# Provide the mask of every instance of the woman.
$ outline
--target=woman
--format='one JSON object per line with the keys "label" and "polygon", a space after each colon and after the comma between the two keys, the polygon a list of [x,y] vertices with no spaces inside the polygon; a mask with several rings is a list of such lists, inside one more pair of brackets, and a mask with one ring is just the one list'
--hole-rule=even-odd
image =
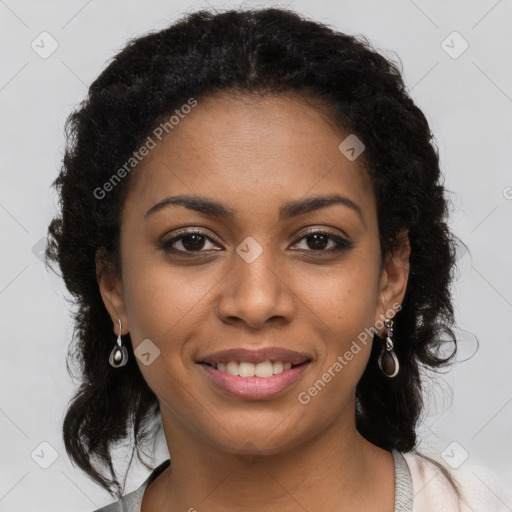
{"label": "woman", "polygon": [[[135,39],[123,49],[90,87],[88,98],[68,121],[68,144],[61,172],[55,183],[61,196],[61,213],[50,225],[47,258],[58,263],[67,286],[77,300],[76,336],[82,380],[65,416],[63,434],[69,457],[118,500],[101,511],[243,510],[248,511],[370,511],[471,510],[460,484],[441,464],[415,452],[416,430],[422,408],[420,366],[433,369],[451,362],[438,356],[444,333],[455,343],[450,285],[455,263],[455,239],[446,224],[447,206],[436,152],[426,118],[407,95],[398,67],[373,50],[367,41],[346,35],[284,9],[195,12],[164,30]],[[133,435],[132,459],[155,434],[151,422],[160,418],[170,455],[137,490],[123,497],[110,454],[115,444]],[[111,479],[101,471],[108,466]]]}

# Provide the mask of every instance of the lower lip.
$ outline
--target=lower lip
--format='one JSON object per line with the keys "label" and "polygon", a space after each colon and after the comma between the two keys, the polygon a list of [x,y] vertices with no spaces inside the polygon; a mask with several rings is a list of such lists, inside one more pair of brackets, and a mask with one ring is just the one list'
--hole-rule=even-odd
{"label": "lower lip", "polygon": [[230,394],[236,397],[248,400],[260,400],[273,398],[298,381],[302,374],[309,366],[310,361],[296,366],[267,378],[255,377],[245,377],[235,376],[225,372],[216,369],[204,363],[200,365],[211,379],[220,387]]}

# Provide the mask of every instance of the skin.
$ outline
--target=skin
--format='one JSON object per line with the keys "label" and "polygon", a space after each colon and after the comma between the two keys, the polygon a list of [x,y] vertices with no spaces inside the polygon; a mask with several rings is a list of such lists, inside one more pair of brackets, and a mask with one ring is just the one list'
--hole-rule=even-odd
{"label": "skin", "polygon": [[[199,100],[197,106],[154,148],[137,169],[121,215],[121,271],[98,265],[98,283],[117,336],[120,317],[123,334],[130,333],[134,349],[147,338],[160,349],[160,354],[148,367],[136,359],[144,378],[159,399],[162,421],[172,464],[146,489],[141,511],[291,511],[320,510],[392,512],[394,508],[394,467],[391,453],[368,442],[355,429],[355,388],[369,360],[371,339],[306,406],[297,400],[298,393],[308,390],[356,340],[359,333],[375,325],[404,298],[409,271],[409,243],[405,232],[402,247],[381,266],[375,197],[361,158],[350,161],[337,148],[347,135],[334,125],[321,107],[292,96],[238,97],[224,93]],[[251,402],[228,395],[214,385],[197,362],[198,358],[227,348],[255,348],[277,346],[311,354],[313,361],[297,383],[276,398]],[[236,211],[234,218],[217,218],[179,206],[168,206],[144,218],[147,211],[163,198],[180,194],[196,194],[217,200]],[[360,206],[363,218],[345,205],[332,205],[279,222],[278,209],[286,201],[333,193],[344,195]],[[198,245],[199,256],[194,256],[190,239],[174,241],[174,250],[189,251],[182,256],[160,249],[159,243],[177,236],[178,229],[193,226],[214,240]],[[321,247],[304,235],[305,228],[337,235],[354,243],[350,248],[328,253],[337,244],[327,237]],[[248,235],[254,238],[264,250],[256,260],[248,264],[235,250]]]}

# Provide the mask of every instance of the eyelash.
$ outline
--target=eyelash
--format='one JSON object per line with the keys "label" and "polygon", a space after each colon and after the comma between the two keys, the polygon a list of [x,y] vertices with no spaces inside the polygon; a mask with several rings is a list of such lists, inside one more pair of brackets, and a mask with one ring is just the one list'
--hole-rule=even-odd
{"label": "eyelash", "polygon": [[[311,253],[320,255],[327,254],[331,254],[352,248],[353,242],[350,241],[326,231],[318,230],[313,230],[302,234],[293,245],[294,245],[311,235],[324,235],[335,242],[337,246],[333,249],[323,250],[310,250],[304,249],[307,253]],[[194,234],[199,235],[213,243],[217,244],[217,242],[212,238],[206,235],[202,231],[194,230],[187,230],[172,238],[161,243],[160,248],[167,252],[182,255],[184,254],[191,257],[195,254],[199,254],[203,252],[209,252],[204,250],[193,251],[179,250],[170,247],[182,239]]]}

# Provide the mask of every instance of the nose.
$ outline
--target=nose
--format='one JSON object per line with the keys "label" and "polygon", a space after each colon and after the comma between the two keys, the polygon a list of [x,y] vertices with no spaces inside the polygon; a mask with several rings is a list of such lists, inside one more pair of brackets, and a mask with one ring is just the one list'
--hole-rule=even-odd
{"label": "nose", "polygon": [[256,260],[249,263],[237,254],[234,254],[233,268],[225,277],[222,284],[221,293],[217,305],[217,314],[222,321],[229,324],[243,324],[252,329],[264,329],[266,324],[273,328],[278,324],[286,324],[292,321],[295,308],[294,294],[290,286],[289,269],[285,270],[277,265],[269,250],[265,249]]}

